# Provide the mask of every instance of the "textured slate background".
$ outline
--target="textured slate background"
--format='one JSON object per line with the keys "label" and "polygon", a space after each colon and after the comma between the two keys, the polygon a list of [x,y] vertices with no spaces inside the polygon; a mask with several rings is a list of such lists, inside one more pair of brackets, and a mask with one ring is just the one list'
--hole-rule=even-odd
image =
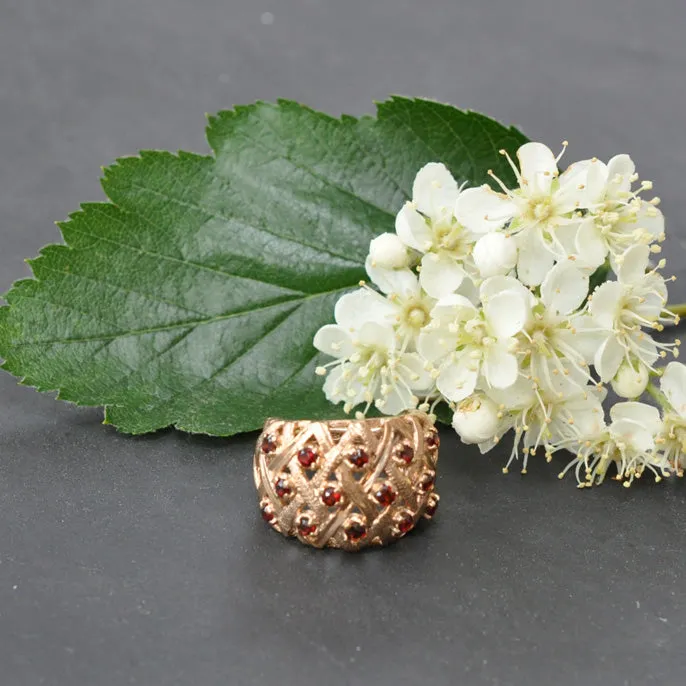
{"label": "textured slate background", "polygon": [[[435,524],[386,552],[356,556],[312,552],[270,533],[257,518],[249,468],[253,436],[224,442],[171,432],[132,440],[99,425],[100,413],[58,403],[0,378],[0,660],[3,686],[53,686],[319,684],[393,684],[627,686],[684,684],[686,651],[684,564],[686,491],[682,483],[580,492],[542,464],[525,477],[500,475],[504,454],[481,457],[445,433],[439,486],[443,508]],[[554,146],[565,137],[571,141],[570,159],[629,151],[662,197],[672,236],[667,251],[672,269],[684,274],[686,143],[683,135],[686,7],[682,0],[579,0],[565,4],[539,0],[259,0],[0,0],[0,288],[29,273],[22,260],[59,235],[52,224],[84,201],[100,199],[99,166],[142,147],[205,150],[203,113],[234,104],[286,96],[334,113],[362,114],[390,93],[427,96],[486,112]],[[686,300],[686,287],[678,281],[672,292]]]}

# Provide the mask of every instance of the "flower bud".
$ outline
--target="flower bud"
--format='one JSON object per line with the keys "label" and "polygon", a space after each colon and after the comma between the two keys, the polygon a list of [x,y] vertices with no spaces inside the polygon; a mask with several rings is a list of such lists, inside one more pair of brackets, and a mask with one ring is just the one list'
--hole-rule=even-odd
{"label": "flower bud", "polygon": [[517,259],[517,252],[515,240],[500,232],[494,232],[483,235],[476,243],[473,250],[473,258],[480,273],[483,278],[506,274],[515,267]]}
{"label": "flower bud", "polygon": [[486,397],[478,395],[473,395],[459,403],[453,417],[452,426],[460,436],[463,442],[468,444],[484,442],[494,437],[499,424],[498,409],[495,403]]}
{"label": "flower bud", "polygon": [[383,233],[371,241],[370,246],[370,255],[373,265],[379,267],[389,269],[400,269],[409,266],[409,254],[407,248],[396,234],[392,233]]}
{"label": "flower bud", "polygon": [[637,398],[644,392],[647,386],[649,378],[649,373],[647,367],[640,362],[636,363],[638,368],[628,362],[624,361],[620,366],[611,384],[614,391],[618,396],[626,398]]}

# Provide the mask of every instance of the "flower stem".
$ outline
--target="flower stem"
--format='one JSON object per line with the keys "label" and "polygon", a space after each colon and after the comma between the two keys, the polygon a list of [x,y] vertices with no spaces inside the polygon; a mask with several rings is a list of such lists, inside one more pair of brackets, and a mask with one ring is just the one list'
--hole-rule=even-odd
{"label": "flower stem", "polygon": [[667,309],[677,315],[681,318],[686,317],[686,303],[678,303],[673,305],[668,304]]}
{"label": "flower stem", "polygon": [[658,403],[663,410],[668,411],[671,409],[671,406],[667,399],[660,389],[652,383],[649,383],[645,389],[648,394]]}

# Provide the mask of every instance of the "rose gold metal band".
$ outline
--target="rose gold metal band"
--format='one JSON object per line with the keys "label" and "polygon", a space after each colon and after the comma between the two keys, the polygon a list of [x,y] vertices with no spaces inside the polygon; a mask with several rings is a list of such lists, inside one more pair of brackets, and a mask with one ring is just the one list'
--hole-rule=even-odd
{"label": "rose gold metal band", "polygon": [[401,416],[358,420],[308,421],[268,420],[258,440],[254,461],[254,476],[259,495],[262,516],[274,529],[287,536],[297,536],[303,543],[320,548],[327,546],[354,551],[369,545],[386,545],[413,529],[419,517],[432,518],[439,500],[434,488],[439,441],[435,427],[427,415],[415,412]]}

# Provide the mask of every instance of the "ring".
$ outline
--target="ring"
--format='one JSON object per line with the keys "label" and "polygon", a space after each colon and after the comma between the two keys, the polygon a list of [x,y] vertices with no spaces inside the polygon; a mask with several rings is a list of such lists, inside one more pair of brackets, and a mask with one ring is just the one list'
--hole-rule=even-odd
{"label": "ring", "polygon": [[420,517],[432,519],[440,498],[434,491],[439,442],[438,434],[431,420],[425,413],[414,412],[396,417],[348,420],[317,421],[268,419],[258,440],[254,458],[254,478],[259,495],[262,518],[283,535],[297,537],[301,542],[318,548],[329,547],[355,551],[370,545],[379,546],[387,545],[412,530]]}

